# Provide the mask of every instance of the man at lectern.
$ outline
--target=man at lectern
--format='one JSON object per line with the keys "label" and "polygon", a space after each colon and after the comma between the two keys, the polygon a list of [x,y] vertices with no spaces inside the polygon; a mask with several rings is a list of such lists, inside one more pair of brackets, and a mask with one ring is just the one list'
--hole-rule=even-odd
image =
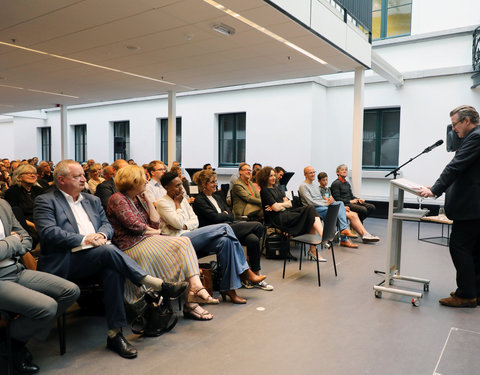
{"label": "man at lectern", "polygon": [[464,105],[454,109],[450,112],[452,128],[463,141],[450,163],[446,166],[438,179],[431,188],[424,187],[419,190],[420,195],[424,197],[440,196],[445,191],[445,208],[446,214],[453,222],[450,240],[450,252],[456,271],[457,289],[447,297],[439,300],[440,304],[453,307],[476,307],[480,302],[480,165],[480,138],[479,113],[471,106]]}

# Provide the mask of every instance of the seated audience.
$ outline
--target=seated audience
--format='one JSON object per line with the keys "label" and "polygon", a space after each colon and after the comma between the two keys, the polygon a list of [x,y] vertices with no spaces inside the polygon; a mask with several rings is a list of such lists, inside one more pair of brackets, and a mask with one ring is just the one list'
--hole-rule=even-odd
{"label": "seated audience", "polygon": [[[53,178],[52,169],[48,161],[42,161],[39,163],[39,167],[41,168],[42,175],[41,173],[41,178],[48,182],[48,183],[52,183],[53,182]],[[38,167],[37,170],[38,172]]]}
{"label": "seated audience", "polygon": [[[239,170],[233,174],[231,176],[229,180],[229,187],[226,198],[227,204],[230,206],[232,206],[232,197],[231,197],[233,186],[240,176]],[[241,167],[247,163],[243,162],[239,164],[239,168],[237,169],[243,168]]]}
{"label": "seated audience", "polygon": [[182,172],[181,167],[177,166],[175,166],[171,168],[170,171],[176,173],[178,177],[182,180],[182,185],[185,191],[186,198],[189,200],[189,203],[194,203],[192,202],[196,199],[192,197],[189,197],[190,193],[190,185],[187,179],[182,174]]}
{"label": "seated audience", "polygon": [[147,191],[150,196],[151,200],[155,202],[162,198],[166,193],[166,192],[160,181],[162,176],[164,175],[167,170],[166,165],[161,161],[155,160],[150,162],[147,169],[149,174],[150,174],[151,178],[148,182],[146,187]]}
{"label": "seated audience", "polygon": [[348,167],[344,164],[337,166],[336,172],[338,177],[331,185],[331,190],[333,197],[336,201],[341,201],[354,212],[358,214],[361,221],[363,222],[366,217],[373,211],[376,209],[375,205],[365,202],[365,200],[354,196],[349,182],[346,179],[348,175]]}
{"label": "seated audience", "polygon": [[[105,181],[113,180],[113,179],[115,176],[115,170],[113,166],[107,164],[107,165],[103,167],[102,172],[102,177],[104,178],[104,182]],[[98,185],[97,188],[98,190]]]}
{"label": "seated audience", "polygon": [[147,184],[149,180],[150,182],[151,177],[148,171],[148,164],[143,164],[142,167],[144,170],[144,171],[146,178]]}
{"label": "seated audience", "polygon": [[263,214],[260,195],[251,181],[252,171],[249,164],[244,163],[239,168],[239,172],[240,176],[234,184],[232,190],[232,194],[231,194],[233,206],[233,213],[235,220],[245,219],[247,217],[250,219],[254,220],[263,218]]}
{"label": "seated audience", "polygon": [[224,302],[228,295],[232,302],[242,304],[247,302],[236,294],[235,289],[241,288],[241,280],[259,283],[267,277],[257,275],[249,268],[241,245],[230,226],[226,224],[219,224],[198,228],[199,222],[192,208],[184,198],[181,180],[171,171],[162,176],[161,182],[167,192],[164,197],[156,202],[156,207],[162,221],[162,233],[173,236],[186,236],[190,239],[199,257],[205,256],[213,252],[217,253],[217,258],[221,271],[220,291]]}
{"label": "seated audience", "polygon": [[283,180],[282,182],[283,177],[286,172],[285,169],[280,166],[276,166],[274,169],[276,174],[276,183],[279,188],[281,191],[286,192],[286,182],[285,184]]}
{"label": "seated audience", "polygon": [[165,297],[178,297],[187,287],[188,283],[170,283],[149,275],[132,259],[114,245],[107,243],[113,237],[113,229],[107,218],[98,198],[90,194],[82,194],[86,183],[82,166],[73,160],[63,160],[56,166],[54,173],[55,189],[36,198],[34,210],[34,219],[41,241],[41,254],[37,268],[75,282],[99,280],[104,290],[104,302],[108,326],[107,347],[124,358],[136,358],[137,350],[123,337],[122,328],[128,324],[124,307],[124,292],[125,280],[128,279],[138,286],[144,285],[158,291]]}
{"label": "seated audience", "polygon": [[[129,165],[118,172],[115,177],[115,183],[118,191],[109,200],[107,211],[107,216],[114,229],[113,243],[121,250],[136,261],[148,273],[168,281],[186,280],[190,283],[186,291],[187,297],[183,311],[184,317],[197,320],[211,320],[214,316],[199,306],[196,302],[203,303],[218,303],[219,301],[211,297],[201,283],[197,256],[190,240],[186,237],[171,237],[161,235],[160,224],[160,218],[150,198],[145,192],[145,176],[142,168],[135,165]],[[127,282],[125,294],[127,303],[133,304],[141,295],[140,290],[130,282]]]}
{"label": "seated audience", "polygon": [[[313,206],[305,206],[296,208],[292,208],[292,203],[276,185],[277,181],[277,175],[275,171],[272,167],[267,166],[261,169],[257,174],[257,181],[261,188],[261,199],[266,223],[274,225],[294,236],[310,233],[311,234],[317,233],[321,237],[323,234],[323,227],[317,212]],[[310,256],[317,261],[315,246],[311,245],[309,250]],[[319,254],[318,261],[325,262],[327,261]]]}
{"label": "seated audience", "polygon": [[8,170],[6,166],[1,166],[0,169],[0,197],[3,197],[5,192],[8,190],[11,184],[11,178]]}
{"label": "seated audience", "polygon": [[[345,207],[347,220],[350,220],[350,226],[361,236],[364,243],[377,242],[379,241],[379,237],[370,234],[365,228],[359,218],[358,213],[351,211],[349,207]],[[320,185],[320,194],[329,204],[335,202],[330,190],[327,185],[328,185],[328,175],[324,172],[320,172],[318,175],[318,181]]]}
{"label": "seated audience", "polygon": [[15,209],[15,211],[18,216],[19,221],[24,224],[27,231],[32,238],[33,242],[33,248],[35,248],[39,240],[38,235],[33,220],[34,202],[37,196],[44,193],[44,191],[37,182],[37,172],[35,167],[29,164],[25,164],[16,169],[13,176],[13,185],[5,193],[4,197],[8,202],[12,208],[19,208],[20,210]]}
{"label": "seated audience", "polygon": [[14,374],[32,374],[39,371],[39,367],[33,363],[33,357],[26,347],[27,342],[32,338],[45,340],[57,318],[71,305],[75,302],[80,293],[79,289],[75,284],[56,276],[46,273],[26,269],[21,262],[21,256],[31,250],[32,241],[29,235],[21,226],[15,217],[8,203],[0,199],[0,309],[20,316],[12,320],[10,327],[12,338],[11,342],[13,355]]}
{"label": "seated audience", "polygon": [[89,169],[89,171],[88,188],[91,194],[95,194],[97,186],[101,183],[105,181],[105,179],[99,175],[101,175],[102,168],[100,163],[94,163]]}
{"label": "seated audience", "polygon": [[304,168],[305,181],[300,184],[299,189],[300,197],[303,205],[306,206],[310,205],[314,206],[319,215],[323,219],[325,219],[328,210],[328,206],[331,204],[340,206],[338,215],[337,224],[340,229],[341,240],[340,242],[341,246],[352,248],[358,248],[358,245],[354,244],[348,237],[354,238],[358,237],[350,231],[347,220],[345,207],[343,202],[331,202],[327,199],[326,199],[321,195],[319,186],[313,183],[315,179],[315,171],[313,167],[308,166]]}
{"label": "seated audience", "polygon": [[[228,207],[224,199],[223,194],[217,192],[217,177],[215,172],[211,170],[202,170],[198,176],[196,181],[200,191],[194,202],[193,207],[194,211],[198,218],[200,227],[221,223],[226,223],[230,225],[234,231],[235,235],[242,245],[247,247],[248,262],[253,272],[259,275],[260,273],[261,240],[265,232],[263,225],[255,221],[250,222],[242,221],[234,222],[233,214]],[[268,291],[273,290],[272,286],[263,281],[253,284],[248,281],[242,284],[248,288],[257,287]]]}
{"label": "seated audience", "polygon": [[252,175],[253,173],[253,172],[257,172],[262,169],[262,164],[258,163],[254,163],[252,167]]}
{"label": "seated audience", "polygon": [[[95,195],[100,198],[102,206],[106,210],[108,203],[109,198],[117,191],[113,178],[105,181],[98,185],[96,190]],[[129,164],[123,159],[117,159],[112,165],[113,173],[113,177],[114,177],[117,172],[122,168]]]}
{"label": "seated audience", "polygon": [[10,164],[10,169],[9,171],[12,176],[14,172],[20,165],[20,164],[17,160],[13,160]]}

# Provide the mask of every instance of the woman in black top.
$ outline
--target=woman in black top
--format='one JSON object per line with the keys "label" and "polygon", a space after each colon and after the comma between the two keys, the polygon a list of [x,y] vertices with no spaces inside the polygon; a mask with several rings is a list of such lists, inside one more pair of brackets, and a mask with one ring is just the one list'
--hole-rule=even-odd
{"label": "woman in black top", "polygon": [[16,169],[13,176],[12,186],[6,191],[4,197],[13,209],[19,221],[32,238],[33,242],[32,248],[34,249],[39,240],[33,221],[33,213],[34,201],[36,197],[44,192],[44,190],[37,182],[37,172],[35,167],[29,164],[25,164]]}
{"label": "woman in black top", "polygon": [[[250,267],[254,273],[260,274],[260,258],[261,252],[260,245],[260,241],[264,234],[264,228],[262,224],[256,221],[247,222],[243,221],[234,222],[234,217],[225,200],[221,192],[217,192],[217,180],[216,173],[212,170],[202,170],[196,177],[196,182],[200,191],[193,204],[193,208],[198,218],[200,227],[214,224],[227,223],[231,226],[236,236],[242,245],[247,246],[247,252]],[[271,286],[267,287],[267,283],[263,281],[257,286],[264,290],[274,290]]]}
{"label": "woman in black top", "polygon": [[[318,233],[319,237],[323,235],[323,227],[317,212],[313,206],[305,206],[297,208],[292,208],[292,203],[276,185],[276,174],[273,168],[268,166],[263,168],[257,173],[256,181],[260,185],[261,189],[260,193],[264,212],[265,221],[274,225],[294,236],[310,233],[311,234]],[[314,245],[310,246],[310,255],[316,260]],[[324,258],[320,257],[318,261],[326,261]]]}

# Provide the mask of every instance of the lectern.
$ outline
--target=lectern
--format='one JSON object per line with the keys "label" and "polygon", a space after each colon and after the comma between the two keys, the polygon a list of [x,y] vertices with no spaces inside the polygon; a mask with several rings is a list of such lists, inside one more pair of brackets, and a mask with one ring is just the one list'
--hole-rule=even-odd
{"label": "lectern", "polygon": [[418,221],[429,212],[427,209],[414,209],[404,208],[404,193],[408,192],[419,197],[418,190],[421,186],[414,183],[406,179],[396,179],[390,181],[390,188],[388,217],[386,259],[385,278],[380,284],[374,286],[374,293],[377,298],[381,298],[383,292],[398,294],[412,297],[412,305],[419,306],[423,293],[400,289],[393,287],[394,280],[401,280],[419,283],[423,284],[423,290],[428,292],[430,281],[426,279],[402,275],[400,271],[402,239],[402,224],[404,220],[411,221]]}

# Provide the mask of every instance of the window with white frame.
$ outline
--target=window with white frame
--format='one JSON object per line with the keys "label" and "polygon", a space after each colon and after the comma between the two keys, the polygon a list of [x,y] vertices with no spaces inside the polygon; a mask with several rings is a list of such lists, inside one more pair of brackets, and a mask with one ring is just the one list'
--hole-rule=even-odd
{"label": "window with white frame", "polygon": [[52,160],[51,157],[51,127],[42,127],[41,129],[40,127],[41,143],[41,148],[42,160],[48,161]]}
{"label": "window with white frame", "polygon": [[73,125],[74,131],[74,138],[75,160],[80,163],[83,163],[87,161],[87,126],[84,124],[80,125]]}
{"label": "window with white frame", "polygon": [[114,160],[122,159],[126,160],[130,159],[130,140],[129,121],[117,121],[113,122],[114,134]]}
{"label": "window with white frame", "polygon": [[363,144],[363,150],[362,167],[365,169],[388,169],[398,167],[399,151],[400,110],[400,108],[384,108],[382,109],[368,109],[364,111]]}
{"label": "window with white frame", "polygon": [[238,166],[240,163],[245,161],[246,137],[246,113],[244,112],[236,113],[220,114],[218,115],[219,137],[219,166]]}
{"label": "window with white frame", "polygon": [[[170,162],[168,159],[168,118],[161,118],[160,121],[160,133],[161,140],[160,138],[161,150],[161,159],[167,166]],[[176,160],[181,166],[182,144],[182,121],[181,117],[176,117]]]}

